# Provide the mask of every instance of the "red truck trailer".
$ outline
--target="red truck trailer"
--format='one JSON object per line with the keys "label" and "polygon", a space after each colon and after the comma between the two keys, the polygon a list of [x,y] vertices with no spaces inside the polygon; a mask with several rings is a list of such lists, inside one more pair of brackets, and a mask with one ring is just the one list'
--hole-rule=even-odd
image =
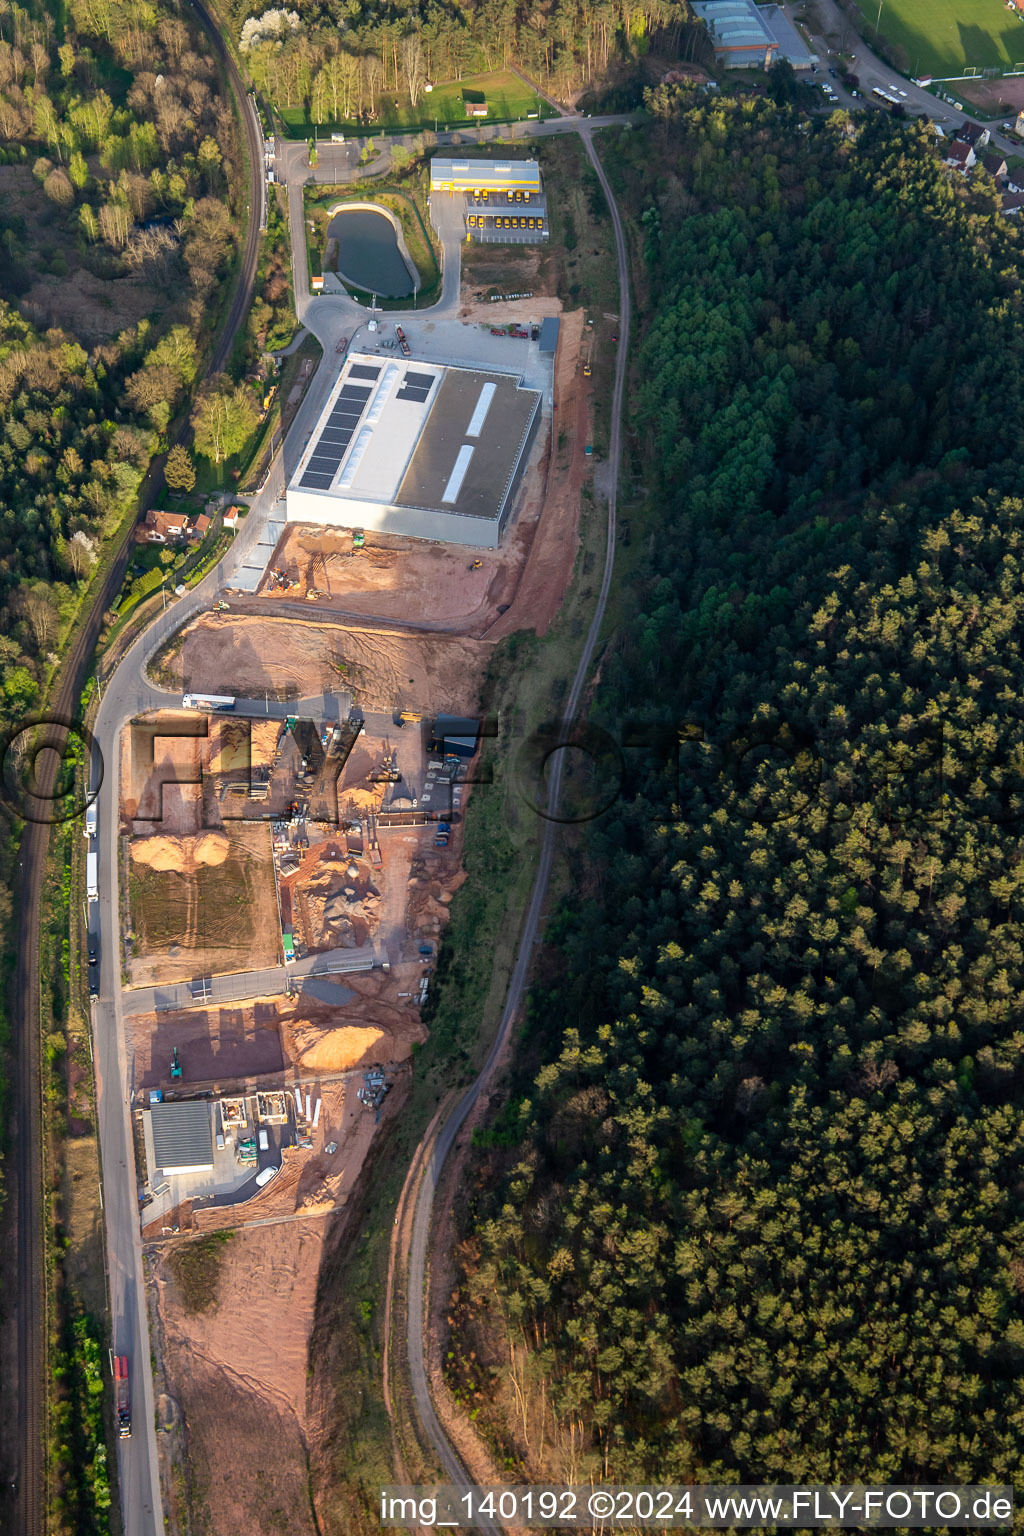
{"label": "red truck trailer", "polygon": [[115,1392],[115,1402],[119,1437],[128,1439],[131,1435],[130,1393],[127,1357],[117,1356],[114,1360]]}

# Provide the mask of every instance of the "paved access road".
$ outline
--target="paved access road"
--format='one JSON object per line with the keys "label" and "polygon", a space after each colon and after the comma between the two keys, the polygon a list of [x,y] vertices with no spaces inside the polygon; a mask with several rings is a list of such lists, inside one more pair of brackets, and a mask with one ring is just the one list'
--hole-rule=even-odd
{"label": "paved access road", "polygon": [[[360,948],[348,949],[338,948],[309,955],[290,964],[207,977],[208,988],[203,998],[197,999],[190,981],[133,989],[122,996],[122,1012],[125,1017],[135,1017],[162,1011],[171,1011],[194,1006],[212,1007],[284,994],[288,987],[311,977],[368,971],[387,957],[371,943]],[[310,713],[303,705],[299,712]]]}
{"label": "paved access road", "polygon": [[[298,411],[283,448],[226,555],[193,591],[170,605],[129,649],[106,685],[93,731],[106,767],[98,795],[99,898],[90,905],[90,929],[100,948],[100,990],[93,1012],[98,1127],[102,1154],[114,1351],[129,1356],[134,1427],[131,1439],[119,1442],[119,1475],[126,1536],[155,1536],[163,1527],[156,1443],[154,1401],[136,1177],[130,1116],[121,983],[118,860],[118,746],[124,726],[135,714],[179,702],[180,697],[152,687],[145,674],[146,663],[167,640],[191,618],[208,607],[257,547],[272,515],[282,517],[282,494],[331,387],[334,371],[330,366],[318,369]],[[297,314],[324,344],[329,363],[342,326],[353,331],[367,319],[366,311],[344,296],[312,299],[308,290],[301,185],[298,174],[288,177]],[[256,701],[252,711],[280,718],[293,712],[332,719],[339,708],[338,695],[285,703]],[[460,238],[447,242],[442,301],[430,310],[431,319],[457,311]],[[591,155],[589,128],[627,120],[619,118],[588,120],[577,117],[523,125],[531,133],[580,132]],[[572,699],[574,709],[596,637],[611,574],[610,555],[614,533],[614,496],[609,515],[609,558],[602,595]],[[628,330],[628,305],[625,301],[621,328],[613,443],[614,463],[618,463],[618,423]],[[303,145],[290,145],[276,163],[282,168],[306,153]],[[544,888],[539,884],[529,920],[536,930]],[[542,858],[545,886],[553,844],[549,835]],[[552,784],[555,796],[560,775],[556,766]],[[196,686],[215,686],[213,680],[203,679]],[[361,622],[374,623],[374,616],[360,615]],[[616,212],[617,242],[622,239]]]}
{"label": "paved access road", "polygon": [[[417,1195],[409,1257],[407,1346],[411,1381],[419,1418],[449,1481],[461,1486],[467,1483],[466,1472],[442,1428],[431,1399],[424,1341],[427,1259],[434,1200],[445,1161],[463,1124],[494,1075],[496,1064],[522,1006],[548,888],[559,823],[550,818],[544,824],[538,870],[497,1035],[479,1076],[456,1106],[439,1133]],[[590,126],[577,123],[584,145],[602,186],[612,218],[620,292],[619,339],[612,398],[608,504],[605,561],[597,602],[564,711],[563,730],[570,732],[589,673],[604,616],[613,573],[618,482],[621,462],[622,415],[631,317],[627,252],[622,222],[605,172],[593,146]],[[560,753],[553,760],[548,799],[549,817],[557,810],[564,758]],[[498,1527],[481,1521],[479,1529],[494,1533]]]}
{"label": "paved access road", "polygon": [[[838,54],[830,52],[825,33],[839,38],[849,34],[855,38],[852,52],[843,57],[859,80],[860,100],[853,99],[837,77],[830,80],[842,104],[854,109],[871,105],[871,92],[879,87],[899,96],[909,115],[925,113],[951,134],[965,120],[990,129],[992,145],[1004,154],[1019,153],[1019,143],[991,130],[991,125],[967,111],[959,111],[902,76],[880,58],[862,36],[857,35],[849,19],[845,17],[834,0],[816,0],[815,9],[821,20],[821,32],[815,33],[804,25],[820,58],[819,73],[815,78],[820,80]],[[782,9],[794,25],[798,13],[802,18],[806,12],[802,0],[783,0]],[[945,88],[948,94],[958,95],[954,82]]]}
{"label": "paved access road", "polygon": [[[192,592],[170,605],[130,648],[106,685],[93,730],[103,767],[98,797],[98,834],[92,845],[99,854],[99,900],[90,904],[89,927],[100,948],[100,994],[93,1006],[94,1053],[106,1223],[113,1350],[128,1357],[133,1411],[133,1435],[119,1442],[120,1497],[126,1536],[155,1536],[164,1529],[159,1483],[153,1391],[136,1173],[130,1115],[121,987],[118,858],[118,768],[120,734],[130,718],[143,711],[180,704],[181,695],[152,687],[145,674],[146,661],[192,616],[209,608],[214,596],[256,547],[283,486],[280,455],[263,491],[257,496],[224,558]],[[251,714],[281,718],[294,713],[332,719],[348,708],[348,695],[317,696],[293,702],[252,701]],[[300,408],[295,427],[302,430],[306,412]]]}

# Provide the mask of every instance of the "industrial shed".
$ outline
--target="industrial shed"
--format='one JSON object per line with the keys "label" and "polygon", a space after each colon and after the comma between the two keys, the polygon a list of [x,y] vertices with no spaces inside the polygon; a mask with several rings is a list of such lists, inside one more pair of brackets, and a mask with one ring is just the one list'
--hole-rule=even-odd
{"label": "industrial shed", "polygon": [[431,164],[431,194],[461,199],[465,234],[470,241],[513,244],[535,243],[549,238],[549,221],[538,162],[533,160],[503,161],[484,159],[457,160],[438,157]]}
{"label": "industrial shed", "polygon": [[211,1106],[205,1100],[152,1103],[150,1107],[154,1167],[165,1175],[176,1175],[212,1169],[214,1163]]}
{"label": "industrial shed", "polygon": [[779,45],[762,12],[753,0],[693,0],[692,9],[707,27],[717,60],[727,68],[769,68],[778,56]]}
{"label": "industrial shed", "polygon": [[504,193],[517,190],[539,196],[542,190],[539,163],[534,160],[456,159],[436,157],[431,161],[431,191],[461,194]]}
{"label": "industrial shed", "polygon": [[512,374],[352,353],[345,364],[289,484],[286,497],[287,521],[354,528],[485,548],[497,548],[524,472],[540,419],[540,395]]}
{"label": "industrial shed", "polygon": [[468,759],[474,756],[478,746],[480,731],[480,724],[478,720],[441,714],[436,717],[428,746],[428,751],[438,753],[447,753]]}

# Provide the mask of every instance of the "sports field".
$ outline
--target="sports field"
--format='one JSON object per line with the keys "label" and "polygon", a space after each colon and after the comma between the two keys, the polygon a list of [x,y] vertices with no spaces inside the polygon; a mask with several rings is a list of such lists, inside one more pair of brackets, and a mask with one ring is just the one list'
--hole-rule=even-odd
{"label": "sports field", "polygon": [[[1024,14],[1009,10],[1004,0],[881,0],[880,34],[903,51],[902,67],[913,76],[930,75],[939,78],[962,75],[967,67],[1008,69],[1024,61]],[[878,0],[856,0],[864,19],[864,35],[870,43],[879,14]]]}

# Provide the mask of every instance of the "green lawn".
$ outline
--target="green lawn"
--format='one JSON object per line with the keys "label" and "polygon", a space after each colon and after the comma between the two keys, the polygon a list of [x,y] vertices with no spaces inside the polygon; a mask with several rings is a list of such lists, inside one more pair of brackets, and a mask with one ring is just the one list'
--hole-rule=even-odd
{"label": "green lawn", "polygon": [[[882,0],[879,33],[903,52],[902,67],[913,76],[924,74],[942,78],[963,74],[967,67],[1006,69],[1024,60],[1024,18],[1006,8],[1005,0]],[[870,43],[879,13],[878,0],[856,0],[865,21],[864,34]]]}
{"label": "green lawn", "polygon": [[[387,94],[380,99],[377,122],[369,126],[348,122],[316,124],[316,131],[321,137],[333,131],[346,131],[365,136],[384,130],[413,130],[451,127],[458,124],[520,119],[535,111],[542,117],[554,115],[553,110],[511,71],[496,71],[434,86],[432,93],[422,95],[415,109],[408,101]],[[314,126],[301,108],[282,108],[278,114],[292,138],[312,136]],[[489,109],[487,119],[470,119],[467,114],[468,103],[485,100]]]}

